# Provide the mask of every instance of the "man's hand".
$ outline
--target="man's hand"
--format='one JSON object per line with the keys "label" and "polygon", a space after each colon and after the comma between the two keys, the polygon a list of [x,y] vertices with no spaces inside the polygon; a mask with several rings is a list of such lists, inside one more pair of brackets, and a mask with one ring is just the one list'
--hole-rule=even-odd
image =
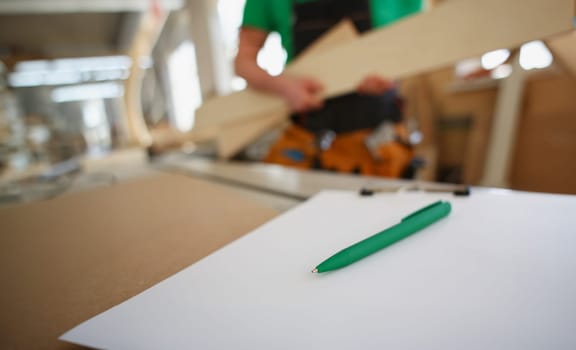
{"label": "man's hand", "polygon": [[358,85],[357,90],[358,94],[369,95],[381,95],[394,87],[394,83],[391,81],[383,78],[377,75],[369,75]]}
{"label": "man's hand", "polygon": [[323,87],[321,83],[311,78],[301,78],[285,76],[279,76],[277,79],[280,93],[288,104],[291,111],[294,112],[305,112],[319,109],[323,107],[323,101],[321,94]]}

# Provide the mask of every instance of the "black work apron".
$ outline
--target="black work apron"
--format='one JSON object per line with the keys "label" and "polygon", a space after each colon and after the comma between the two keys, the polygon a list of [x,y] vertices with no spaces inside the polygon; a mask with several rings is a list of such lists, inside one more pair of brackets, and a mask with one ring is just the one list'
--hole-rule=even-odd
{"label": "black work apron", "polygon": [[[337,134],[375,128],[385,121],[399,122],[402,118],[401,109],[401,101],[394,89],[381,96],[369,96],[352,93],[328,99],[324,102],[324,106],[321,110],[292,115],[292,122],[318,135],[331,131]],[[372,29],[370,6],[370,0],[319,0],[305,3],[297,3],[293,0],[293,38],[295,55],[299,54],[307,47],[344,18],[352,20],[357,30],[361,33]]]}

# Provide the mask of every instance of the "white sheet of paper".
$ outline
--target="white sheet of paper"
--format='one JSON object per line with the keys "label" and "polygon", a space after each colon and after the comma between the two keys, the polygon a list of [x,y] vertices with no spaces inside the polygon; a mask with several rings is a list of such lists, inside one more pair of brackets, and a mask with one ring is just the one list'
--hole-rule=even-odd
{"label": "white sheet of paper", "polygon": [[[352,192],[325,192],[137,296],[82,324],[63,335],[62,340],[104,349],[392,349],[492,349],[520,350],[535,349],[576,349],[576,196],[545,195],[503,191],[474,193],[468,198],[416,193],[381,195],[363,198]],[[321,261],[345,247],[398,222],[402,217],[439,199],[447,199],[454,205],[451,215],[422,231],[349,267],[330,273],[317,275],[310,272]]]}

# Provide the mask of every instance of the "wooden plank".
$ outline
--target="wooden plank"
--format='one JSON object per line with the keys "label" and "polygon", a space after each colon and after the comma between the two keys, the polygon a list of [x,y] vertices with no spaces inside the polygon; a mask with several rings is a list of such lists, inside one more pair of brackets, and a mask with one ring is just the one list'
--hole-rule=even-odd
{"label": "wooden plank", "polygon": [[[288,108],[282,100],[275,96],[259,92],[249,88],[237,93],[212,99],[204,103],[196,112],[196,128],[202,130],[224,122],[234,123],[235,121],[253,117],[257,118],[271,111],[275,114],[280,113],[287,115],[289,112]],[[354,26],[349,20],[343,20],[299,55],[286,69],[288,73],[295,69],[305,62],[310,56],[320,54],[342,44],[354,41],[359,35]],[[232,115],[232,119],[227,117]]]}
{"label": "wooden plank", "polygon": [[247,121],[245,124],[231,126],[221,130],[217,137],[217,148],[218,156],[223,159],[229,159],[262,135],[273,128],[281,125],[286,122],[285,114],[281,113],[274,115],[267,115],[262,118]]}
{"label": "wooden plank", "polygon": [[194,129],[202,131],[218,129],[224,125],[228,125],[242,123],[248,119],[255,118],[267,113],[282,112],[286,117],[289,113],[289,108],[280,98],[271,94],[267,94],[250,89],[246,90],[210,100],[204,103],[196,112],[196,119]]}
{"label": "wooden plank", "polygon": [[[265,112],[259,117],[249,120],[244,121],[242,120],[237,123],[230,123],[220,130],[215,132],[217,135],[217,151],[220,158],[227,159],[231,157],[269,130],[285,122],[288,111],[285,107],[275,108],[270,109],[273,113]],[[309,56],[321,53],[343,43],[355,40],[359,36],[352,22],[348,20],[344,20],[314,43],[293,61],[290,67],[296,67]],[[211,104],[217,108],[224,107],[224,104]],[[202,123],[202,114],[200,112],[197,123]],[[264,110],[268,108],[265,103],[258,106]],[[210,128],[202,129],[199,130],[210,130]],[[250,102],[248,98],[244,103]],[[245,94],[251,94],[248,90]]]}
{"label": "wooden plank", "polygon": [[[312,57],[292,73],[311,75],[326,84],[326,95],[333,96],[353,90],[361,79],[368,74],[375,73],[394,78],[401,78],[448,65],[465,58],[477,56],[496,48],[511,48],[516,47],[528,41],[546,38],[572,29],[573,0],[483,0],[463,0],[446,3],[429,12],[414,16],[382,30],[372,31],[356,41],[330,51],[324,54]],[[339,64],[328,64],[335,61]]]}
{"label": "wooden plank", "polygon": [[[391,78],[402,78],[445,66],[465,58],[477,56],[494,49],[516,47],[528,41],[545,38],[572,30],[573,26],[574,0],[568,0],[459,0],[445,3],[431,11],[414,16],[389,27],[368,33],[357,40],[303,60],[297,66],[290,69],[289,74],[310,76],[322,81],[326,88],[325,95],[329,97],[352,91],[365,75],[376,73]],[[279,97],[244,92],[245,96],[233,95],[225,100],[215,100],[209,108],[204,110],[200,126],[220,125],[250,118],[272,110],[287,110]],[[222,104],[217,108],[213,105]]]}
{"label": "wooden plank", "polygon": [[102,312],[143,291],[257,227],[275,216],[275,211],[247,200],[223,186],[180,175],[162,175],[124,183],[109,188],[67,195],[52,200],[0,210],[0,220],[2,227],[0,238],[0,280],[4,281],[0,301],[0,349],[79,349],[56,340],[62,333],[81,322]]}
{"label": "wooden plank", "polygon": [[313,55],[321,54],[346,43],[355,41],[360,35],[356,29],[352,21],[348,19],[344,19],[300,53],[291,63],[287,69],[287,73],[294,69],[298,69],[300,65]]}

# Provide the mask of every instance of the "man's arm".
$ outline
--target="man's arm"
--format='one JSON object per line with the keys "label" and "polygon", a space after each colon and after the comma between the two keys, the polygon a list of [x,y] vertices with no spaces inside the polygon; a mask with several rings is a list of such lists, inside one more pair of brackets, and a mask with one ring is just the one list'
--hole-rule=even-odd
{"label": "man's arm", "polygon": [[237,74],[245,79],[251,87],[264,92],[273,93],[282,97],[287,103],[290,109],[294,112],[303,112],[321,108],[323,104],[321,96],[322,85],[314,79],[299,77],[291,77],[284,74],[275,77],[270,75],[257,65],[257,57],[258,53],[263,46],[269,33],[258,29],[243,27],[240,31],[240,36],[238,53],[235,60],[235,69]]}

